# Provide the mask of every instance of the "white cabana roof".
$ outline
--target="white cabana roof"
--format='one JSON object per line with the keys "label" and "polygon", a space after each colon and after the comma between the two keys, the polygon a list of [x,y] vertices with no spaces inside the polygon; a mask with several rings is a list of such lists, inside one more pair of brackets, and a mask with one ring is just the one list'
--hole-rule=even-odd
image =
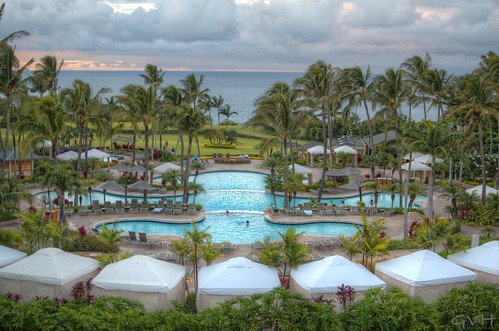
{"label": "white cabana roof", "polygon": [[456,253],[448,256],[448,260],[464,267],[470,268],[487,273],[499,276],[499,241],[495,240],[467,250],[465,251]]}
{"label": "white cabana roof", "polygon": [[[423,154],[418,152],[413,152],[412,155],[412,160],[421,156],[423,156]],[[404,161],[405,159],[407,162],[410,158],[410,153],[409,153],[403,156]]]}
{"label": "white cabana roof", "polygon": [[108,290],[122,290],[136,292],[144,292],[167,293],[177,286],[180,281],[184,278],[186,271],[186,267],[175,264],[158,260],[151,257],[141,255],[137,255],[132,257],[106,266],[92,281],[93,285]]}
{"label": "white cabana roof", "polygon": [[65,152],[58,155],[57,154],[57,159],[62,161],[66,161],[77,160],[78,157],[78,153],[74,151],[70,150],[70,151]]}
{"label": "white cabana roof", "polygon": [[[482,185],[478,185],[478,186],[471,188],[465,191],[469,194],[473,194],[475,193],[480,196],[482,195]],[[499,191],[489,186],[486,186],[486,195],[493,194],[498,194]]]}
{"label": "white cabana roof", "polygon": [[26,257],[27,255],[26,253],[0,245],[0,267],[3,267],[18,261]]}
{"label": "white cabana roof", "polygon": [[155,173],[159,173],[161,174],[166,172],[171,169],[181,170],[181,167],[175,164],[170,162],[166,162],[154,168],[153,171]]}
{"label": "white cabana roof", "polygon": [[[430,154],[426,154],[418,157],[414,158],[414,161],[427,164],[432,164],[432,155]],[[443,159],[436,157],[435,159],[435,163],[443,163],[444,161]]]}
{"label": "white cabana roof", "polygon": [[[411,163],[410,161],[411,167],[411,171],[431,171],[432,168],[422,163],[416,161],[412,161]],[[401,168],[402,169],[407,171],[409,168],[409,162],[402,165]]]}
{"label": "white cabana roof", "polygon": [[[306,167],[302,166],[298,164],[294,164],[295,171],[293,172],[296,174],[301,174],[305,175],[309,174],[313,172],[312,170]],[[289,165],[289,170],[292,171],[293,167],[293,165]]]}
{"label": "white cabana roof", "polygon": [[[97,149],[91,149],[87,151],[88,158],[96,158],[104,161],[110,157],[110,154],[104,152]],[[82,157],[85,157],[85,155],[86,154],[82,153]]]}
{"label": "white cabana roof", "polygon": [[450,261],[443,258],[437,254],[428,250],[422,250],[411,254],[383,262],[376,263],[376,271],[382,273],[411,286],[427,286],[470,281],[477,279],[477,274],[466,269]]}
{"label": "white cabana roof", "polygon": [[251,295],[257,293],[266,293],[276,287],[280,286],[280,282],[277,269],[253,262],[243,257],[237,257],[226,261],[201,268],[199,272],[199,294],[218,295]]}
{"label": "white cabana roof", "polygon": [[[324,154],[324,146],[320,145],[319,145],[312,147],[308,149],[307,150],[308,153],[316,155],[317,154]],[[330,154],[330,150],[328,148],[327,150],[327,154]]]}
{"label": "white cabana roof", "polygon": [[363,266],[338,255],[334,255],[321,260],[301,265],[296,268],[291,270],[291,277],[306,291],[311,294],[328,293],[336,293],[342,284],[353,287],[357,292],[364,291],[374,287],[378,287],[385,288],[386,283],[370,272]]}
{"label": "white cabana roof", "polygon": [[53,145],[51,141],[49,140],[44,139],[44,140],[37,143],[36,142],[36,147],[41,148],[45,148],[52,147]]}
{"label": "white cabana roof", "polygon": [[334,152],[337,153],[357,154],[358,154],[357,150],[347,145],[343,145],[343,146],[338,147],[334,149]]}
{"label": "white cabana roof", "polygon": [[95,259],[83,257],[74,254],[68,253],[56,248],[46,248],[40,250],[35,253],[4,268],[0,269],[0,278],[30,281],[38,283],[54,285],[63,285],[92,272],[99,268],[99,262]]}

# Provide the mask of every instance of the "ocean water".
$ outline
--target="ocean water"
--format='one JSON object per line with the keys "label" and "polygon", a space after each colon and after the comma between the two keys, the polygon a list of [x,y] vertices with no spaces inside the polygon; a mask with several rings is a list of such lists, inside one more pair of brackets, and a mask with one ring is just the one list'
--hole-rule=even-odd
{"label": "ocean water", "polygon": [[[230,120],[241,124],[247,121],[251,117],[254,110],[254,101],[276,82],[285,82],[292,84],[295,79],[302,76],[304,73],[258,72],[215,72],[211,71],[203,72],[175,72],[165,72],[162,88],[170,85],[181,86],[180,80],[184,79],[188,74],[194,73],[198,80],[202,74],[204,78],[202,87],[209,89],[209,95],[219,97],[221,94],[224,99],[224,103],[230,105],[232,112],[239,113],[230,117]],[[95,93],[103,87],[109,88],[113,91],[105,96],[119,95],[121,88],[129,84],[144,84],[143,78],[138,75],[144,73],[141,71],[72,71],[64,70],[60,72],[59,85],[60,88],[71,87],[73,81],[77,78],[89,83]],[[217,110],[212,110],[213,123],[217,123]],[[220,119],[222,122],[225,118]]]}

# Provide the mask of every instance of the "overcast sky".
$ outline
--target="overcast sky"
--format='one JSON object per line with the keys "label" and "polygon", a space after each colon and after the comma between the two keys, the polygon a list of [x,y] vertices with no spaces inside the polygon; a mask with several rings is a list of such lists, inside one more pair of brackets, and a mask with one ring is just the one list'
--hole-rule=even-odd
{"label": "overcast sky", "polygon": [[390,67],[396,67],[407,58],[415,54],[424,55],[427,51],[432,57],[434,66],[458,74],[469,72],[477,66],[481,56],[491,50],[499,53],[499,0],[354,0],[350,1],[330,0],[145,0],[141,1],[125,0],[6,0],[5,14],[0,22],[0,36],[19,30],[28,31],[32,36],[16,40],[16,53],[21,60],[32,58],[37,60],[48,53],[66,61],[65,69],[143,69],[148,62],[168,70],[240,70],[303,71],[319,58],[342,68],[358,65],[364,67],[370,65],[378,73]]}

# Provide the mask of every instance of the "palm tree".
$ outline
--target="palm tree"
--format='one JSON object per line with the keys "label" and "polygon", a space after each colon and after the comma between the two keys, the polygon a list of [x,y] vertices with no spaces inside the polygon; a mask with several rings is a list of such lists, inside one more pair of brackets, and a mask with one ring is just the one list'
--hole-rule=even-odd
{"label": "palm tree", "polygon": [[64,60],[58,61],[56,57],[50,55],[46,55],[40,59],[40,62],[35,64],[35,69],[33,73],[33,77],[37,82],[41,82],[44,87],[53,94],[57,96],[58,82],[58,77],[64,63]]}
{"label": "palm tree", "polygon": [[20,212],[20,204],[22,201],[26,201],[31,204],[34,200],[34,196],[29,192],[24,184],[22,184],[18,178],[14,176],[12,177],[8,176],[7,172],[0,172],[0,209],[7,212]]}
{"label": "palm tree", "polygon": [[[16,39],[23,37],[30,36],[30,35],[28,32],[20,30],[9,34],[6,36],[2,38],[1,43],[9,43]],[[5,3],[2,3],[0,6],[0,20],[2,19],[5,12]]]}
{"label": "palm tree", "polygon": [[55,97],[53,96],[48,96],[33,102],[29,105],[31,106],[22,117],[22,119],[16,129],[21,133],[27,133],[29,138],[27,142],[31,149],[34,149],[38,143],[46,139],[52,143],[51,151],[55,167],[57,167],[57,149],[59,145],[60,137],[62,137],[66,130],[65,115]]}
{"label": "palm tree", "polygon": [[180,127],[179,123],[183,115],[182,115],[184,107],[183,105],[184,101],[184,97],[182,94],[182,90],[177,87],[173,85],[169,85],[161,90],[161,94],[163,98],[163,103],[166,110],[166,117],[170,119],[172,126],[178,128],[178,139],[180,143],[180,166],[183,170],[184,166],[184,142],[182,130]]}
{"label": "palm tree", "polygon": [[202,129],[204,124],[206,123],[206,119],[202,113],[199,109],[195,109],[188,105],[184,105],[184,110],[181,116],[179,123],[179,128],[187,134],[188,144],[186,163],[184,178],[184,183],[183,202],[186,203],[188,202],[188,191],[190,168],[190,161],[191,157],[192,145],[194,139]]}
{"label": "palm tree", "polygon": [[190,248],[186,258],[191,262],[193,266],[194,282],[194,287],[196,293],[198,289],[198,277],[199,263],[202,257],[203,247],[210,238],[211,240],[211,235],[207,231],[209,227],[203,230],[199,230],[195,223],[191,223],[192,231],[184,228],[185,236],[187,239],[187,244]]}
{"label": "palm tree", "polygon": [[256,102],[257,109],[255,110],[254,115],[247,123],[248,127],[262,128],[271,135],[261,142],[261,155],[277,145],[280,147],[281,152],[284,163],[284,186],[285,192],[284,205],[286,208],[289,204],[289,199],[286,189],[289,174],[288,159],[288,150],[290,142],[298,135],[307,116],[306,112],[301,110],[301,101],[296,90],[292,89],[285,83],[276,83],[259,98]]}
{"label": "palm tree", "polygon": [[391,207],[393,210],[394,206],[394,202],[396,197],[396,193],[399,192],[399,185],[396,183],[392,183],[394,182],[385,185],[381,188],[385,191],[389,192],[391,195]]}
{"label": "palm tree", "polygon": [[481,164],[482,183],[483,187],[481,200],[483,205],[486,195],[486,182],[487,178],[486,173],[484,139],[484,131],[483,127],[484,121],[494,115],[498,113],[494,99],[494,95],[492,90],[483,77],[476,74],[471,74],[462,78],[461,92],[457,97],[459,104],[450,108],[450,112],[454,117],[462,120],[462,123],[470,125],[478,125],[479,145]]}
{"label": "palm tree", "polygon": [[188,187],[188,193],[191,191],[193,191],[193,199],[192,203],[195,204],[196,202],[196,197],[197,197],[199,193],[205,193],[206,191],[203,186],[202,184],[197,183],[193,182],[189,182]]}
{"label": "palm tree", "polygon": [[379,193],[381,188],[381,186],[376,179],[372,179],[374,180],[367,181],[364,183],[363,187],[369,190],[372,190],[374,198],[374,207],[377,208],[378,201],[379,197]]}
{"label": "palm tree", "polygon": [[405,60],[401,65],[404,73],[407,77],[408,81],[416,94],[416,100],[415,104],[423,104],[423,113],[424,119],[427,119],[427,106],[428,98],[427,94],[428,90],[427,81],[427,75],[430,70],[432,63],[431,64],[432,59],[428,53],[426,53],[424,58],[418,55],[415,55]]}
{"label": "palm tree", "polygon": [[428,70],[424,76],[424,87],[429,96],[430,101],[432,106],[436,107],[437,113],[437,122],[444,116],[444,106],[447,101],[451,84],[453,80],[453,75],[448,75],[445,70],[439,70],[436,69],[432,70]]}
{"label": "palm tree", "polygon": [[[145,145],[144,149],[145,155],[145,168],[149,169],[149,165],[150,161],[149,156],[149,137],[152,124],[156,121],[156,117],[159,111],[156,99],[154,86],[152,84],[147,88],[137,85],[127,85],[121,89],[122,95],[118,96],[118,99],[134,121],[142,123],[144,130],[144,141]],[[149,171],[147,169],[144,175],[146,182],[149,178]]]}
{"label": "palm tree", "polygon": [[325,182],[325,174],[327,169],[328,147],[328,128],[331,124],[331,116],[333,110],[336,88],[340,75],[340,69],[334,67],[321,60],[308,67],[307,71],[303,77],[299,78],[295,81],[295,86],[301,88],[301,93],[308,101],[313,111],[319,111],[322,119],[322,131],[324,150],[323,149],[322,172],[318,196],[319,203],[321,200]]}
{"label": "palm tree", "polygon": [[93,94],[90,85],[79,79],[75,79],[71,88],[66,88],[61,91],[60,96],[67,112],[72,116],[74,116],[79,133],[77,168],[79,171],[81,168],[81,157],[84,139],[85,137],[85,145],[88,146],[88,127],[89,123],[101,124],[100,118],[96,114],[97,110],[103,106],[101,100],[103,94],[110,92],[110,88],[102,88],[95,94]]}
{"label": "palm tree", "polygon": [[[161,84],[163,83],[164,79],[163,80],[164,73],[162,70],[157,68],[157,66],[151,64],[147,64],[144,69],[147,74],[139,74],[144,79],[144,83],[148,86],[152,88],[152,94],[153,98],[151,100],[151,108],[156,110],[157,106],[156,105],[158,101],[157,99],[158,97],[157,92]],[[155,128],[154,124],[159,122],[157,120],[152,123]],[[152,150],[154,150],[154,146],[152,146]],[[153,139],[153,145],[155,140]],[[153,154],[151,151],[151,157]]]}
{"label": "palm tree", "polygon": [[449,129],[448,123],[444,122],[440,122],[436,123],[428,120],[423,119],[420,128],[421,139],[417,140],[412,143],[412,150],[418,150],[424,153],[432,154],[431,167],[428,191],[428,216],[431,221],[433,218],[433,199],[435,175],[434,167],[437,156],[447,156],[447,146],[454,138],[454,134]]}
{"label": "palm tree", "polygon": [[185,79],[179,80],[183,87],[182,90],[184,96],[184,100],[192,105],[192,109],[196,109],[199,99],[206,99],[209,89],[203,89],[202,86],[204,78],[204,75],[200,75],[199,81],[197,80],[195,74],[189,74]]}
{"label": "palm tree", "polygon": [[[284,258],[284,268],[283,275],[285,278],[288,274],[290,269],[295,268],[300,264],[308,262],[309,258],[309,249],[306,245],[299,243],[299,239],[303,232],[297,233],[295,228],[288,228],[285,233],[279,232],[280,237],[283,241],[283,246],[282,246]],[[287,288],[289,288],[289,281],[287,284]]]}
{"label": "palm tree", "polygon": [[364,74],[361,68],[357,66],[357,67],[348,68],[344,70],[343,80],[345,81],[345,96],[348,101],[348,107],[356,108],[363,106],[365,110],[369,134],[368,155],[371,155],[373,148],[374,148],[372,123],[369,110],[368,103],[372,100],[373,90],[373,83],[371,78],[372,72],[369,66]]}
{"label": "palm tree", "polygon": [[226,105],[219,110],[219,115],[221,115],[225,116],[226,120],[226,130],[228,129],[229,121],[230,116],[234,115],[238,115],[238,113],[234,111],[233,113],[231,110],[231,109],[230,105]]}
{"label": "palm tree", "polygon": [[181,174],[180,170],[174,169],[169,169],[169,170],[164,173],[163,173],[162,177],[165,182],[169,183],[173,186],[174,194],[174,199],[176,199],[176,195],[178,184],[181,180]]}
{"label": "palm tree", "polygon": [[221,94],[218,98],[216,96],[212,97],[212,107],[216,108],[217,110],[217,123],[219,126],[220,122],[220,112],[223,107],[224,103],[224,99]]}
{"label": "palm tree", "polygon": [[282,176],[275,174],[265,175],[265,188],[270,190],[271,193],[273,197],[274,203],[274,207],[277,208],[276,194],[276,190],[280,189],[282,185]]}
{"label": "palm tree", "polygon": [[421,195],[427,193],[426,189],[421,183],[416,181],[417,182],[410,182],[408,185],[408,189],[409,199],[408,208],[413,208],[413,204],[417,196],[417,195]]}
{"label": "palm tree", "polygon": [[292,195],[293,202],[293,206],[296,206],[296,197],[298,192],[303,192],[306,190],[306,186],[303,183],[303,176],[304,175],[291,173],[288,177],[288,181],[283,184],[285,192],[290,192],[288,193]]}
{"label": "palm tree", "polygon": [[[19,61],[15,54],[15,48],[2,41],[0,44],[0,93],[5,96],[4,112],[5,130],[5,140],[2,142],[3,148],[2,169],[6,170],[6,158],[9,145],[8,141],[10,136],[11,115],[14,107],[14,98],[19,92],[24,93],[20,90],[29,78],[24,78],[24,73],[34,61],[33,59],[28,60],[25,64],[21,66]],[[0,18],[3,13],[4,3],[0,8]],[[18,33],[13,35],[23,35]]]}
{"label": "palm tree", "polygon": [[65,192],[71,190],[74,186],[79,186],[80,180],[80,174],[71,167],[67,165],[59,165],[58,167],[45,173],[41,180],[42,185],[46,188],[54,188],[57,193],[57,196],[59,203],[60,208],[59,213],[59,224],[62,228],[62,226],[66,225],[65,204]]}
{"label": "palm tree", "polygon": [[197,160],[194,160],[191,165],[191,169],[195,171],[195,176],[193,180],[194,184],[196,181],[197,177],[199,174],[199,172],[205,169],[205,164]]}

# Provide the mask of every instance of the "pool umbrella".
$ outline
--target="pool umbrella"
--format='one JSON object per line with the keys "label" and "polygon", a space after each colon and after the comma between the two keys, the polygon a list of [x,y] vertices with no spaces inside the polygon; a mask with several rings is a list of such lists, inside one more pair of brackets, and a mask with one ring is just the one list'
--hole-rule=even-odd
{"label": "pool umbrella", "polygon": [[108,181],[98,186],[97,188],[102,190],[117,191],[123,191],[124,189],[124,187],[120,185],[113,181]]}
{"label": "pool umbrella", "polygon": [[129,138],[121,136],[117,136],[117,137],[112,138],[112,142],[122,142],[131,143],[133,142],[133,138]]}
{"label": "pool umbrella", "polygon": [[170,162],[166,162],[154,168],[153,171],[154,173],[158,173],[162,174],[166,172],[171,169],[181,170],[181,167],[175,164]]}
{"label": "pool umbrella", "polygon": [[137,191],[145,191],[143,190],[149,191],[153,191],[157,190],[157,189],[146,182],[142,180],[140,180],[130,185],[129,188]]}

